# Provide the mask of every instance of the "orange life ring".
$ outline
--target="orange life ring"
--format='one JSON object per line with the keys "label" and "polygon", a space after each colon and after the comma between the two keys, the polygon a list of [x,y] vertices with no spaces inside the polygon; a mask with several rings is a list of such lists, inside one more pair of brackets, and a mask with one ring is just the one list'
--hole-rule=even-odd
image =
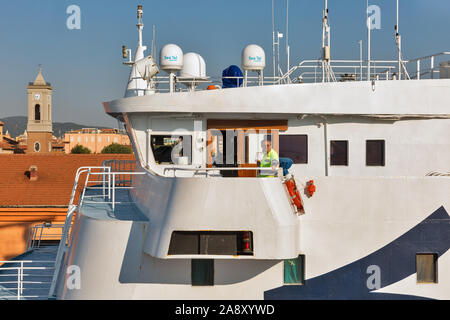
{"label": "orange life ring", "polygon": [[303,210],[303,206],[299,191],[298,190],[295,182],[292,178],[291,180],[286,181],[286,186],[289,194],[293,202],[298,209],[299,210]]}

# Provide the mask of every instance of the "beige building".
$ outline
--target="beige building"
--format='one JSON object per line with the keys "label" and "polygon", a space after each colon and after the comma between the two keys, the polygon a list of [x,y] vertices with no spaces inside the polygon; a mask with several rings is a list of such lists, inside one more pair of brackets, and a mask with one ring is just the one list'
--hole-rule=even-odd
{"label": "beige building", "polygon": [[92,153],[101,153],[102,149],[107,146],[113,143],[130,146],[131,144],[128,136],[124,133],[116,129],[105,129],[85,128],[83,129],[70,131],[65,133],[64,139],[65,147],[65,153],[70,153],[72,149],[77,145],[81,145],[90,149]]}

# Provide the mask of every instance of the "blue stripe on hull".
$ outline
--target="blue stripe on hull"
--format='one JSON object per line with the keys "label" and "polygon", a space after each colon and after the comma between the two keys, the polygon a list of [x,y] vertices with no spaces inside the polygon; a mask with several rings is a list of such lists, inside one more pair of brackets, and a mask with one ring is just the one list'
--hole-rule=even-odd
{"label": "blue stripe on hull", "polygon": [[382,248],[359,260],[320,276],[306,280],[305,285],[299,286],[284,286],[264,292],[264,299],[322,299],[426,299],[416,296],[376,293],[368,289],[366,283],[370,274],[367,274],[367,268],[372,265],[378,265],[381,270],[381,288],[388,286],[416,273],[416,254],[421,252],[428,253],[435,253],[441,256],[450,248],[450,217],[444,207],[441,207],[423,221],[407,232]]}

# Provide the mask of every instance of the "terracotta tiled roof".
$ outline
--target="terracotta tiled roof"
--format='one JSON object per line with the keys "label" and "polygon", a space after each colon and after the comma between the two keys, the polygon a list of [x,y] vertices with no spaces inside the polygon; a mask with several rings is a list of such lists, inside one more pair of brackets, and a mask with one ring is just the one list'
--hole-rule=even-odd
{"label": "terracotta tiled roof", "polygon": [[1,140],[0,141],[0,148],[7,150],[13,150],[17,148],[18,142],[7,137],[3,136]]}
{"label": "terracotta tiled roof", "polygon": [[15,146],[5,142],[0,142],[0,148],[6,150],[14,150],[15,148]]}
{"label": "terracotta tiled roof", "polygon": [[[13,206],[17,205],[22,206],[67,206],[69,202],[74,182],[75,174],[78,168],[84,166],[100,166],[104,160],[114,159],[127,160],[135,160],[134,155],[120,154],[91,154],[87,155],[81,154],[12,154],[10,155],[0,155],[0,206]],[[32,164],[38,167],[38,181],[30,181],[26,173]]]}

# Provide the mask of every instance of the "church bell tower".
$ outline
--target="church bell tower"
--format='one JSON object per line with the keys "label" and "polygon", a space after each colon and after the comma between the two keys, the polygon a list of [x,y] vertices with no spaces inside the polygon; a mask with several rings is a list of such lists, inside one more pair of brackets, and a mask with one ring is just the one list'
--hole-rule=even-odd
{"label": "church bell tower", "polygon": [[52,152],[52,119],[51,115],[52,109],[52,86],[43,79],[41,66],[39,66],[38,74],[35,80],[27,86],[28,96],[28,112],[27,135],[27,153],[47,153]]}

